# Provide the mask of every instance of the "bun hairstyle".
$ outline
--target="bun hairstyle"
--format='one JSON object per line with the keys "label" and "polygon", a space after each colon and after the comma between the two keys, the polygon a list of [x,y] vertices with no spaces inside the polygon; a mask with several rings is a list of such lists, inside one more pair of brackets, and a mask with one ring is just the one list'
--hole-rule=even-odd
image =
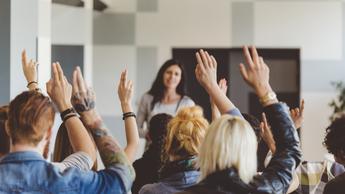
{"label": "bun hairstyle", "polygon": [[175,156],[184,158],[189,156],[198,155],[199,153],[199,147],[204,137],[209,124],[207,120],[204,117],[202,108],[198,106],[194,106],[192,107],[187,107],[180,110],[177,114],[168,124],[168,132],[166,141],[164,149],[167,156]]}

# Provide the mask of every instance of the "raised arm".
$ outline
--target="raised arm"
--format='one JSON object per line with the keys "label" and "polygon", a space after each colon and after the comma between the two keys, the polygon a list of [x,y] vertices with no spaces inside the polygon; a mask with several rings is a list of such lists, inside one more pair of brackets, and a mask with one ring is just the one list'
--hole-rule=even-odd
{"label": "raised arm", "polygon": [[[210,102],[212,114],[212,121],[213,121],[220,117],[221,115],[220,111],[219,110],[211,97],[210,98]],[[224,78],[219,81],[218,85],[222,92],[226,95],[227,90],[228,88],[227,84],[227,80]]]}
{"label": "raised arm", "polygon": [[96,151],[93,145],[93,143],[86,129],[81,121],[77,116],[73,109],[71,102],[72,87],[71,86],[64,75],[59,63],[53,63],[52,67],[53,73],[53,78],[48,81],[46,85],[48,94],[56,105],[61,115],[62,119],[66,126],[72,147],[75,152],[81,151],[87,153],[94,162],[96,158]]}
{"label": "raised arm", "polygon": [[[77,79],[74,79],[74,84],[77,84],[79,86],[78,90],[73,94],[72,101],[73,105],[78,113],[80,114],[84,124],[88,129],[91,133],[94,138],[96,145],[98,149],[103,162],[106,168],[111,168],[119,165],[125,167],[129,173],[130,177],[126,179],[124,175],[123,180],[128,180],[126,185],[130,185],[130,183],[134,180],[135,174],[134,170],[124,151],[121,148],[117,141],[110,135],[108,130],[95,108],[95,95],[91,89],[85,89],[87,85],[86,84],[81,74],[80,68],[77,68],[73,74],[77,74]],[[79,89],[83,86],[83,92]]]}
{"label": "raised arm", "polygon": [[120,83],[119,81],[118,90],[118,94],[123,114],[123,117],[125,124],[126,135],[127,145],[124,150],[127,156],[132,163],[135,159],[135,155],[138,149],[139,145],[139,136],[137,124],[135,117],[135,113],[133,111],[131,104],[133,92],[133,84],[131,80],[127,80],[127,70],[126,70],[121,73]]}
{"label": "raised arm", "polygon": [[221,113],[222,114],[226,113],[236,108],[234,105],[221,90],[217,83],[217,78],[216,74],[217,68],[217,63],[215,58],[211,55],[211,56],[206,52],[202,50],[200,50],[200,51],[196,53],[197,67],[196,65],[195,74],[198,81],[203,87],[206,90],[210,97],[216,105]]}
{"label": "raised arm", "polygon": [[26,52],[27,51],[23,50],[21,55],[22,59],[22,66],[23,72],[27,82],[27,87],[30,91],[39,89],[38,84],[37,69],[38,63],[31,59],[28,63],[27,58]]}
{"label": "raised arm", "polygon": [[247,83],[252,87],[259,98],[267,118],[268,122],[271,126],[273,137],[276,143],[276,151],[267,167],[264,170],[261,176],[257,176],[253,182],[258,191],[263,190],[270,193],[286,193],[290,185],[292,179],[293,171],[300,162],[301,158],[301,152],[299,146],[299,140],[295,129],[287,108],[284,104],[279,103],[269,83],[269,69],[262,58],[258,54],[255,47],[251,47],[251,54],[246,46],[244,49],[244,55],[246,59],[247,66],[241,63],[240,68],[242,76]]}

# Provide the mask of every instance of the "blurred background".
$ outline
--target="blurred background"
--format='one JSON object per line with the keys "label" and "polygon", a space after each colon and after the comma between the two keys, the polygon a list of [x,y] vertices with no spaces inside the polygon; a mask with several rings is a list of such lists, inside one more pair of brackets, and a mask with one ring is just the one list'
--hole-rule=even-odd
{"label": "blurred background", "polygon": [[[322,160],[325,153],[322,143],[326,128],[329,124],[329,118],[333,113],[333,108],[328,104],[340,95],[331,82],[345,81],[345,0],[339,0],[83,0],[0,0],[0,104],[6,104],[20,92],[26,89],[26,82],[21,69],[21,51],[25,48],[29,57],[39,61],[39,81],[41,88],[45,88],[45,83],[50,77],[50,62],[59,61],[70,80],[74,66],[80,66],[88,83],[95,89],[97,96],[97,108],[113,134],[123,146],[126,142],[122,114],[117,95],[117,85],[121,70],[128,68],[130,78],[135,82],[135,95],[133,104],[136,108],[140,97],[149,89],[160,66],[168,59],[174,57],[184,62],[188,75],[190,97],[204,108],[206,117],[210,116],[208,98],[205,92],[197,83],[194,76],[195,59],[194,54],[197,49],[205,48],[217,58],[219,66],[218,73],[220,78],[226,78],[230,87],[227,94],[241,110],[256,115],[260,115],[260,107],[255,96],[244,83],[239,73],[238,64],[243,61],[241,50],[242,45],[256,45],[262,55],[271,69],[271,83],[279,98],[293,108],[297,106],[301,98],[305,98],[305,121],[300,133],[304,160]],[[60,121],[58,116],[54,125],[59,127]]]}

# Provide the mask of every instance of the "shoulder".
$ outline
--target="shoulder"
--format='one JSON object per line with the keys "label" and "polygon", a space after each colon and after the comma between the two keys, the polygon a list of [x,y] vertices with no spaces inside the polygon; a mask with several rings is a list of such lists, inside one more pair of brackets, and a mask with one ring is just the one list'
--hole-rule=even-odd
{"label": "shoulder", "polygon": [[151,94],[147,93],[146,93],[142,95],[140,102],[142,104],[151,103],[153,99],[153,96]]}
{"label": "shoulder", "polygon": [[345,173],[343,173],[326,184],[324,191],[324,194],[335,194],[342,193],[343,189],[344,189],[345,179]]}
{"label": "shoulder", "polygon": [[181,100],[181,104],[188,106],[193,106],[196,104],[194,102],[190,97],[185,95],[186,96],[183,96]]}
{"label": "shoulder", "polygon": [[154,183],[152,184],[147,184],[142,187],[139,192],[139,194],[152,194],[164,192],[164,187],[162,183]]}

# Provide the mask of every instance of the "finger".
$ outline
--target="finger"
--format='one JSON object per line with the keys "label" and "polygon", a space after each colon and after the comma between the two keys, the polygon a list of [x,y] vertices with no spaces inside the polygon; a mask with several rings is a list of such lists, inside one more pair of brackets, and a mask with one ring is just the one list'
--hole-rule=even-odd
{"label": "finger", "polygon": [[56,68],[58,73],[59,81],[63,81],[64,79],[64,75],[63,71],[59,62],[56,63]]}
{"label": "finger", "polygon": [[76,69],[73,71],[73,80],[72,84],[73,84],[72,90],[73,94],[75,94],[79,92],[78,81],[77,82],[78,77],[77,79],[78,74],[77,76],[78,73]]}
{"label": "finger", "polygon": [[266,115],[265,113],[262,113],[262,117],[265,127],[269,128],[267,127],[269,127],[268,124],[267,120]]}
{"label": "finger", "polygon": [[300,103],[300,111],[302,115],[304,111],[304,106],[305,102],[303,98]]}
{"label": "finger", "polygon": [[127,76],[127,69],[125,69],[123,73],[123,82],[124,84],[128,84],[127,79],[128,81]]}
{"label": "finger", "polygon": [[59,77],[57,68],[57,64],[55,63],[52,64],[53,74],[53,79],[55,83],[58,83],[59,81]]}
{"label": "finger", "polygon": [[213,62],[210,56],[207,51],[205,51],[205,55],[207,59],[207,64],[208,62],[209,67],[213,68],[214,67]]}
{"label": "finger", "polygon": [[201,56],[199,52],[196,53],[197,64],[198,62],[197,67],[198,69],[199,67],[198,71],[200,74],[200,71],[203,72],[205,71],[205,68],[203,62],[201,58]]}
{"label": "finger", "polygon": [[251,57],[249,50],[247,46],[244,46],[243,49],[244,54],[246,61],[251,68],[255,67],[254,66],[254,64]]}
{"label": "finger", "polygon": [[260,122],[260,129],[261,135],[262,137],[265,133],[265,126],[264,122]]}
{"label": "finger", "polygon": [[265,65],[263,58],[263,57],[260,56],[259,59],[259,63],[260,67],[264,67]]}
{"label": "finger", "polygon": [[199,52],[201,56],[201,58],[203,62],[205,68],[209,68],[211,66],[209,66],[207,57],[204,51],[201,49]]}
{"label": "finger", "polygon": [[296,114],[295,113],[295,110],[293,109],[290,110],[290,114],[293,118]]}
{"label": "finger", "polygon": [[87,86],[86,88],[85,82],[83,78],[82,73],[80,67],[77,67],[77,78],[78,88],[80,92],[86,92],[87,90]]}
{"label": "finger", "polygon": [[255,65],[259,65],[260,64],[259,61],[260,63],[259,59],[260,61],[259,56],[258,54],[255,46],[252,46],[251,48],[251,52],[253,60],[253,63],[254,61]]}
{"label": "finger", "polygon": [[247,70],[244,64],[242,63],[240,63],[240,72],[245,81],[249,80],[248,79],[248,75]]}
{"label": "finger", "polygon": [[212,54],[211,56],[212,63],[215,69],[216,67],[217,69],[217,62],[214,56]]}
{"label": "finger", "polygon": [[295,108],[296,115],[300,116],[298,115],[300,115],[300,111],[299,108]]}
{"label": "finger", "polygon": [[25,48],[22,52],[22,66],[25,67],[27,63],[26,51]]}

